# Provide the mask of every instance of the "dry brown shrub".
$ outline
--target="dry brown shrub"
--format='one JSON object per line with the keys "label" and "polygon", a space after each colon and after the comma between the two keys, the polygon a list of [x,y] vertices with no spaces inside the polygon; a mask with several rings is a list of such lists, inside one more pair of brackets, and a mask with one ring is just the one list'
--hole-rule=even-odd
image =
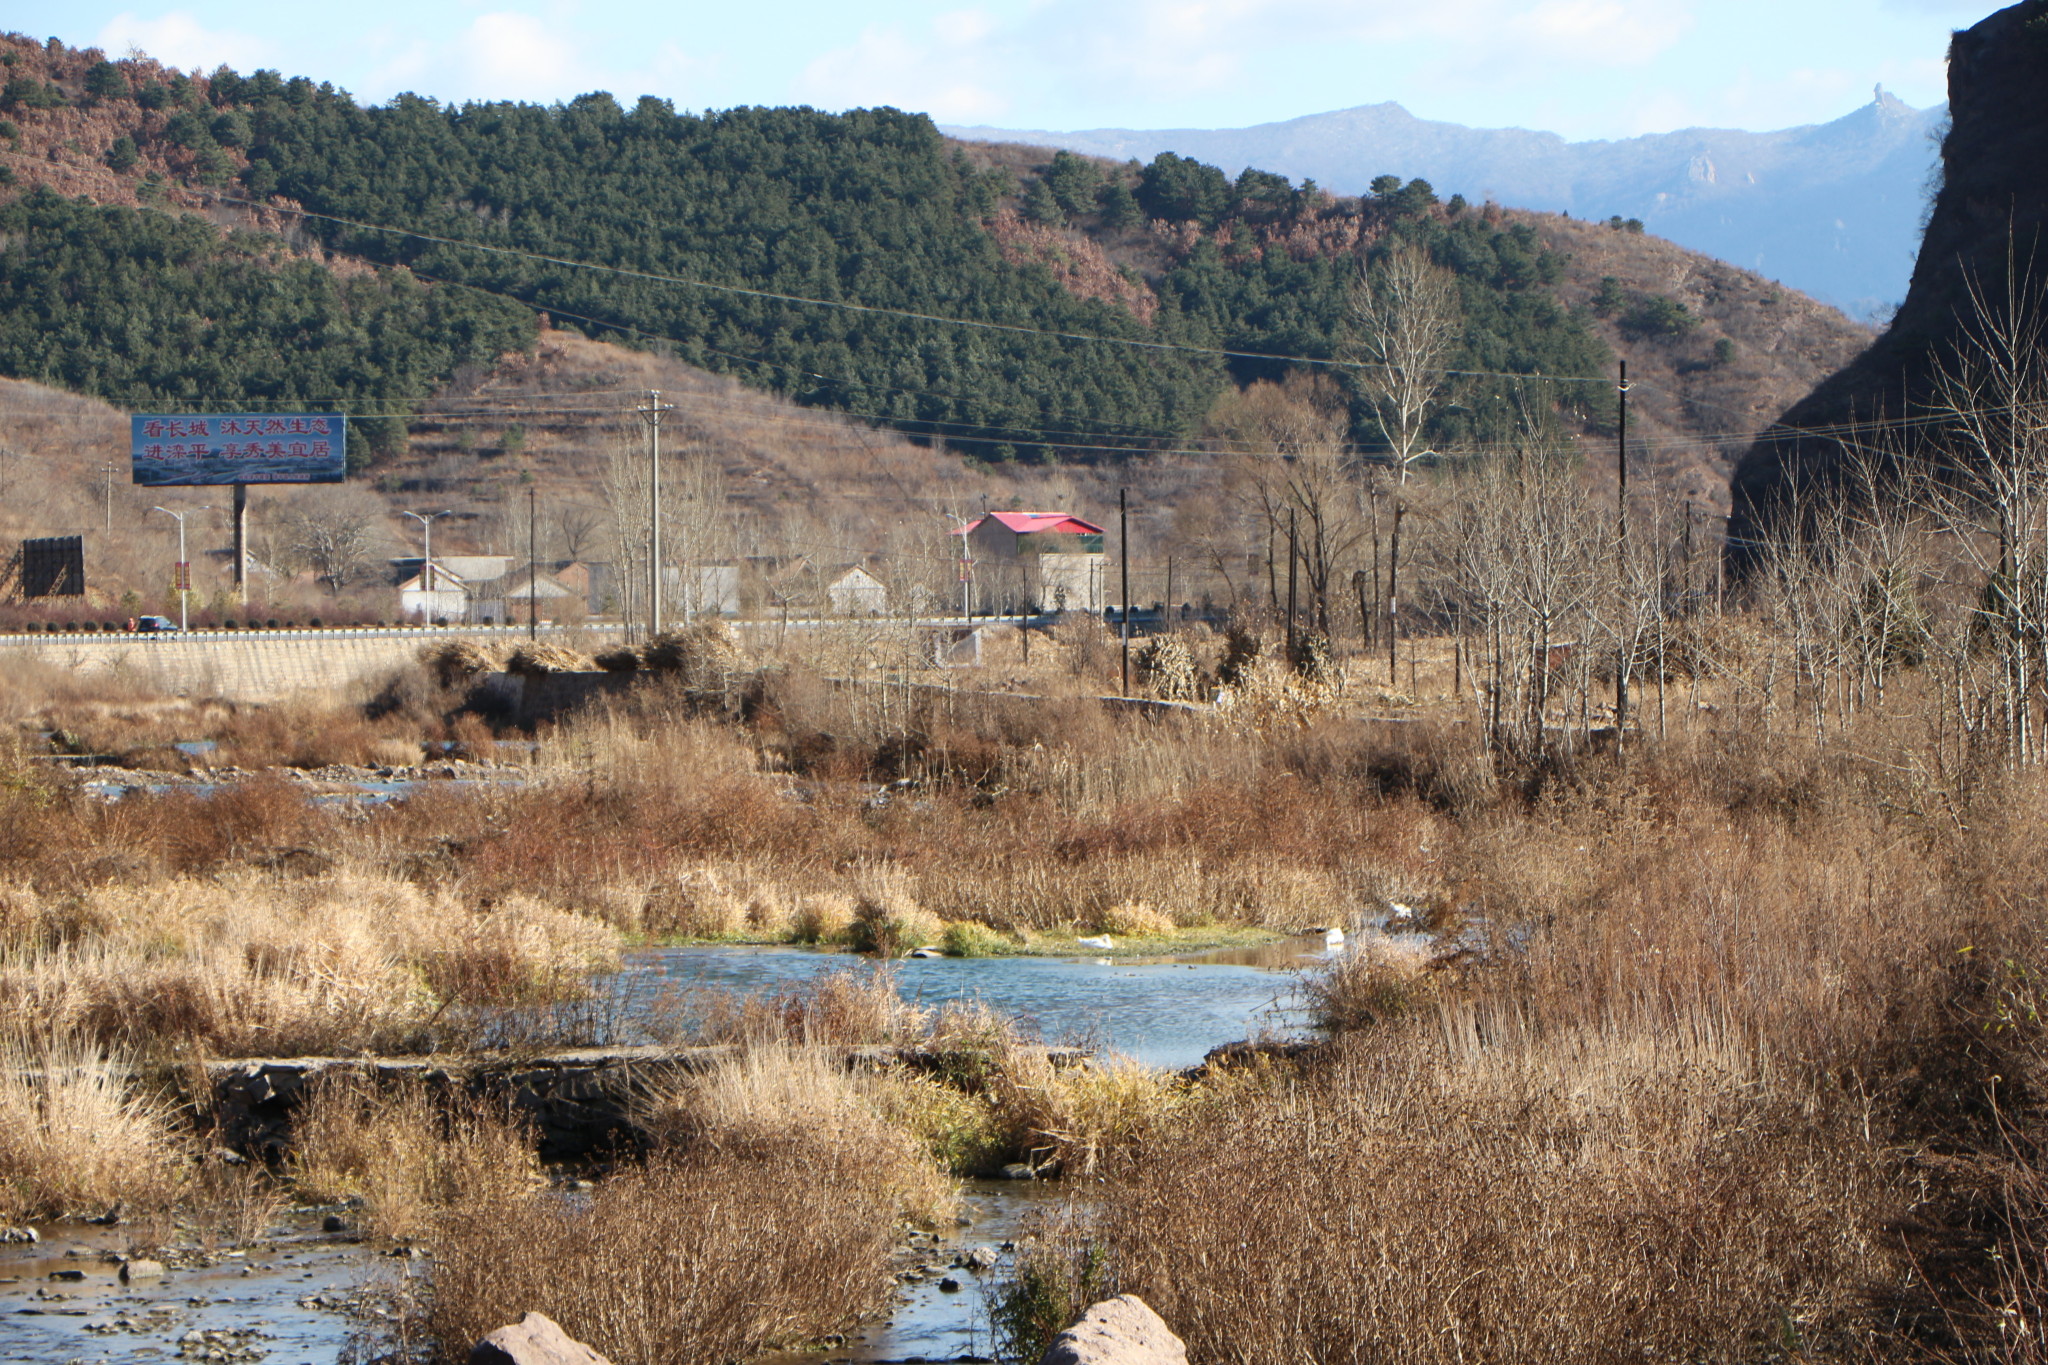
{"label": "dry brown shrub", "polygon": [[756,1153],[712,1146],[658,1156],[605,1178],[589,1196],[470,1202],[448,1212],[435,1226],[435,1277],[416,1325],[449,1362],[464,1360],[471,1345],[493,1328],[537,1310],[620,1365],[745,1358],[773,1345],[797,1346],[851,1325],[886,1302],[889,1280],[884,1271],[895,1237],[898,1194],[892,1163],[834,1131],[797,1132],[792,1143]]}
{"label": "dry brown shrub", "polygon": [[1161,937],[1173,935],[1179,929],[1173,918],[1142,901],[1124,900],[1099,913],[1094,928],[1100,933],[1124,937]]}
{"label": "dry brown shrub", "polygon": [[581,652],[547,641],[521,643],[511,651],[505,662],[505,671],[520,676],[543,676],[555,674],[595,671],[596,662]]}
{"label": "dry brown shrub", "polygon": [[541,1177],[533,1139],[525,1124],[502,1106],[459,1093],[434,1093],[423,1079],[408,1077],[382,1081],[355,1070],[332,1068],[315,1076],[293,1116],[289,1176],[301,1197],[316,1203],[357,1202],[363,1228],[380,1236],[405,1239],[425,1232],[436,1210],[463,1207],[512,1208],[530,1200]]}
{"label": "dry brown shrub", "polygon": [[710,618],[683,630],[663,634],[648,642],[640,651],[640,666],[648,671],[675,675],[687,688],[722,686],[731,675],[746,671],[749,666],[745,650],[736,633],[722,619]]}
{"label": "dry brown shrub", "polygon": [[420,653],[420,662],[427,667],[442,688],[449,689],[465,686],[485,673],[496,671],[500,665],[497,654],[474,640],[452,639],[423,647]]}
{"label": "dry brown shrub", "polygon": [[455,1039],[479,1010],[581,995],[591,970],[616,961],[617,935],[598,921],[562,912],[524,897],[507,897],[490,910],[470,910],[453,896],[387,877],[343,873],[316,880],[246,872],[217,882],[182,878],[146,885],[109,885],[44,902],[40,940],[0,949],[0,1019],[51,1021],[112,1043],[151,1050],[203,1047],[221,1055],[269,1055],[374,1049],[405,1051],[426,1044],[428,1022]]}
{"label": "dry brown shrub", "polygon": [[1378,1038],[1311,1083],[1267,1086],[1166,1132],[1117,1175],[1103,1196],[1101,1230],[1120,1289],[1141,1294],[1188,1340],[1191,1355],[1269,1362],[1343,1358],[1370,1342],[1374,1358],[1392,1361],[1746,1359],[1779,1350],[1856,1353],[1870,1329],[1863,1290],[1886,1269],[1884,1224],[1899,1206],[1852,1114],[1817,1110],[1773,1086],[1752,1049],[1705,1026],[1680,1039],[1660,1031],[1596,1030],[1533,1040],[1499,1018],[1456,1039]]}
{"label": "dry brown shrub", "polygon": [[152,1096],[137,1086],[131,1057],[103,1049],[96,1040],[66,1028],[15,1024],[0,1034],[0,1221],[95,1216],[125,1206],[131,1215],[165,1208],[176,1195],[178,1143],[170,1100]]}
{"label": "dry brown shrub", "polygon": [[772,993],[720,991],[698,991],[692,999],[700,1019],[697,1042],[754,1045],[773,1043],[855,1045],[879,1044],[906,1045],[921,1042],[930,1034],[935,1012],[905,1001],[900,993],[898,968],[878,963],[830,971]]}
{"label": "dry brown shrub", "polygon": [[952,1213],[956,1192],[913,1137],[883,1120],[862,1084],[835,1055],[822,1048],[775,1041],[748,1045],[732,1060],[653,1099],[643,1120],[657,1139],[674,1148],[719,1150],[757,1160],[816,1141],[820,1133],[862,1149],[874,1165],[868,1176],[889,1192],[900,1215],[929,1226]]}
{"label": "dry brown shrub", "polygon": [[805,894],[799,901],[792,926],[792,935],[798,942],[827,943],[840,939],[854,922],[855,902],[851,896],[829,892]]}
{"label": "dry brown shrub", "polygon": [[847,931],[848,942],[857,950],[886,958],[899,957],[916,948],[938,944],[944,932],[944,922],[911,897],[901,879],[883,874],[869,877],[856,902],[853,919]]}

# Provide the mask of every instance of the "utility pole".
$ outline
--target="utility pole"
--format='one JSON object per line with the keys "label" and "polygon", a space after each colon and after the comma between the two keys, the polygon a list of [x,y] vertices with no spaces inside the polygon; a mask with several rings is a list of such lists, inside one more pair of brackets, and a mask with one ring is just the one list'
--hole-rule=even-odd
{"label": "utility pole", "polygon": [[[436,587],[431,549],[431,526],[434,519],[451,514],[447,509],[426,515],[405,509],[403,514],[422,523],[424,536],[422,582],[431,606],[433,602]],[[432,620],[431,610],[422,613],[427,619]]]}
{"label": "utility pole", "polygon": [[537,490],[529,484],[529,640],[537,640]]}
{"label": "utility pole", "polygon": [[1119,525],[1122,609],[1121,632],[1121,657],[1122,695],[1128,697],[1130,693],[1130,604],[1127,489],[1119,488]]}
{"label": "utility pole", "polygon": [[111,495],[114,467],[111,461],[102,463],[103,479],[104,532],[109,538],[111,535]]}
{"label": "utility pole", "polygon": [[1397,494],[1392,500],[1393,519],[1389,547],[1387,579],[1387,649],[1389,687],[1398,687],[1397,659],[1398,633],[1398,572],[1401,526],[1406,511]]}
{"label": "utility pole", "polygon": [[[1616,584],[1620,610],[1625,618],[1629,609],[1626,580],[1628,529],[1627,501],[1628,483],[1627,442],[1627,397],[1630,387],[1627,376],[1627,362],[1622,360],[1619,367],[1618,396]],[[1617,753],[1622,746],[1629,702],[1629,673],[1632,665],[1633,637],[1624,618],[1622,646],[1617,661],[1615,695],[1615,720]]]}
{"label": "utility pole", "polygon": [[[157,506],[152,509],[174,518],[178,526],[178,558],[174,573],[174,586],[178,593],[180,610],[180,632],[185,632],[188,624],[188,595],[190,587],[189,563],[186,552],[185,519],[187,513]],[[211,508],[204,506],[191,511],[205,511]]]}
{"label": "utility pole", "polygon": [[662,583],[660,519],[661,513],[661,493],[659,433],[663,414],[674,407],[660,402],[660,390],[649,389],[646,404],[636,410],[649,425],[650,516],[649,529],[649,639],[659,634],[662,626]]}

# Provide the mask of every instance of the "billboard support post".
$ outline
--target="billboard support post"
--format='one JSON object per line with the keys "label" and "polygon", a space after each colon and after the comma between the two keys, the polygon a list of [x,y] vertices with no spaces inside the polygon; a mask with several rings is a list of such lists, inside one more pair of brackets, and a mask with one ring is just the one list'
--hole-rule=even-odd
{"label": "billboard support post", "polygon": [[248,601],[247,578],[247,484],[238,483],[233,486],[232,532],[233,583],[240,605],[246,606]]}

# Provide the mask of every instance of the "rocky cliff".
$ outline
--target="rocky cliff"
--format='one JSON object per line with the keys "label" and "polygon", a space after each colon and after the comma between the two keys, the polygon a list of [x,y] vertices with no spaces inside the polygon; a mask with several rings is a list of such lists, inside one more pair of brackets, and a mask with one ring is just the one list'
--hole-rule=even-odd
{"label": "rocky cliff", "polygon": [[2037,306],[2048,279],[2048,245],[2042,234],[2048,215],[2048,185],[2038,173],[2048,162],[2048,0],[2030,0],[1997,12],[1953,39],[1949,68],[1952,126],[1942,146],[1943,179],[1923,241],[1907,297],[1888,329],[1863,354],[1790,409],[1739,461],[1731,483],[1733,551],[1739,560],[1797,489],[1824,484],[1841,465],[1843,429],[1925,412],[1935,373],[1965,325],[1973,281],[1983,297],[2003,297],[2010,261],[2021,274],[2031,273]]}

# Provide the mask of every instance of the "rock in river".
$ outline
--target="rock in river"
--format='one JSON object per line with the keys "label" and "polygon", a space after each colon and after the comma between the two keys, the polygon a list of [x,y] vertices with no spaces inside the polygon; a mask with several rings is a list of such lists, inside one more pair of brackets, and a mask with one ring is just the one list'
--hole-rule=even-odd
{"label": "rock in river", "polygon": [[1135,1295],[1127,1294],[1092,1305],[1075,1325],[1057,1335],[1040,1360],[1038,1365],[1187,1365],[1186,1346],[1145,1302]]}
{"label": "rock in river", "polygon": [[606,1359],[588,1346],[573,1339],[554,1321],[537,1312],[529,1312],[519,1323],[495,1329],[475,1346],[469,1356],[469,1365],[611,1365]]}

